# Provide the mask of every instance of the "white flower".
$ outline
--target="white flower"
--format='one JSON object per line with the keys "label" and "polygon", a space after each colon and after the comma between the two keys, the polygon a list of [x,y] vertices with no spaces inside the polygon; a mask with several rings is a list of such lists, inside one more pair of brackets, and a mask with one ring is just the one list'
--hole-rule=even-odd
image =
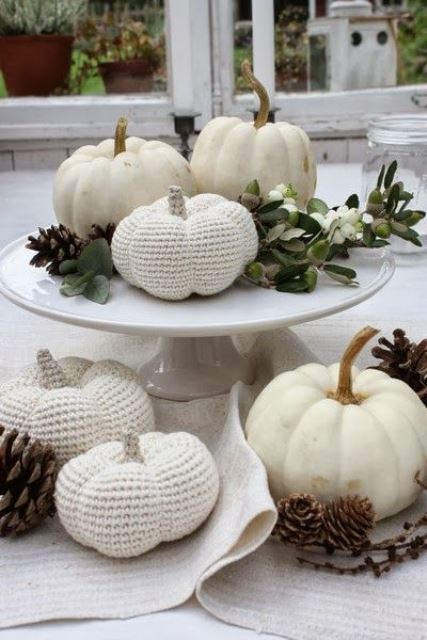
{"label": "white flower", "polygon": [[329,241],[337,244],[341,244],[347,240],[356,240],[358,234],[361,230],[362,226],[362,217],[358,209],[354,208],[349,209],[345,204],[336,210],[329,210],[327,214],[313,213],[311,215],[320,225],[324,234],[327,235]]}
{"label": "white flower", "polygon": [[271,190],[268,194],[268,201],[270,202],[274,201],[283,200],[283,196],[280,190],[274,189],[275,190]]}
{"label": "white flower", "polygon": [[268,200],[272,201],[284,199],[288,204],[296,204],[295,198],[297,195],[296,191],[293,189],[292,185],[288,185],[281,183],[274,187],[274,189],[269,192],[268,196]]}

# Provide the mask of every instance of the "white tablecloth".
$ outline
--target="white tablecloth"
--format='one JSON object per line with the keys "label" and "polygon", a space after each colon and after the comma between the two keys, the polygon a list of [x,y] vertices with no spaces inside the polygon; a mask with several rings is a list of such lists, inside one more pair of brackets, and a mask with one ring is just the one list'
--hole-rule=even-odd
{"label": "white tablecloth", "polygon": [[[425,278],[427,262],[426,253],[398,258],[398,270],[390,284],[376,296],[357,307],[332,317],[297,327],[295,331],[324,362],[334,361],[353,332],[368,322],[388,333],[397,325],[407,328],[415,340],[426,335],[423,315],[427,310]],[[91,358],[108,357],[120,349],[124,355],[123,360],[132,367],[140,362],[136,339],[68,326],[33,316],[0,298],[0,380],[6,378],[31,359],[36,348],[52,344],[59,345],[61,352],[55,354],[79,353],[79,342],[90,337],[90,352],[84,355]],[[9,639],[41,637],[46,639],[74,637],[78,634],[89,635],[93,638],[124,638],[142,636],[162,640],[193,637],[242,639],[255,637],[254,632],[225,625],[207,614],[192,601],[179,609],[123,621],[56,623],[44,624],[0,632]],[[52,172],[17,172],[13,173],[0,173],[0,247],[22,234],[53,222],[51,199]],[[339,204],[350,193],[358,190],[360,183],[360,167],[356,165],[324,165],[319,167],[319,184],[318,195],[332,204]]]}

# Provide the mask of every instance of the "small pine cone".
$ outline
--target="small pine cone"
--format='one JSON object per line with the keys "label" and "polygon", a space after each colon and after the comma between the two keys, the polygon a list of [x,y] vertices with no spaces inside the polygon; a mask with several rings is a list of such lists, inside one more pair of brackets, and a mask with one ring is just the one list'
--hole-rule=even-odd
{"label": "small pine cone", "polygon": [[36,252],[29,264],[36,267],[45,267],[50,275],[59,275],[59,267],[62,261],[72,259],[77,259],[87,242],[79,237],[63,225],[53,226],[45,229],[39,228],[39,236],[29,236],[26,248]]}
{"label": "small pine cone", "polygon": [[305,546],[310,545],[320,540],[322,536],[323,516],[323,507],[319,501],[311,494],[302,494],[294,493],[280,500],[277,506],[278,510],[278,519],[273,533],[279,535],[284,542],[294,544],[298,546]]}
{"label": "small pine cone", "polygon": [[97,224],[92,224],[91,231],[89,235],[89,240],[93,241],[99,239],[103,238],[107,240],[109,246],[111,246],[112,240],[113,235],[116,229],[116,224],[110,222],[105,228]]}
{"label": "small pine cone", "polygon": [[16,536],[36,526],[47,516],[52,516],[55,512],[53,497],[57,471],[57,463],[55,454],[51,446],[42,444],[39,440],[33,439],[26,433],[20,433],[16,430],[7,430],[0,425],[0,537]]}
{"label": "small pine cone", "polygon": [[374,527],[375,513],[372,503],[368,498],[361,498],[357,496],[352,496],[340,497],[324,505],[323,526],[324,540],[331,548],[344,550],[359,549],[363,544],[367,542],[370,533]]}

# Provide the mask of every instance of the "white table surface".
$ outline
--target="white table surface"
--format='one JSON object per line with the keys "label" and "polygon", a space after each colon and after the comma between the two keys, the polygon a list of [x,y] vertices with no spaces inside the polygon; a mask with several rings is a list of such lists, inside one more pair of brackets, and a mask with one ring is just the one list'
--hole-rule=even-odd
{"label": "white table surface", "polygon": [[[427,264],[427,253],[397,258],[398,268],[393,279],[378,295],[354,308],[331,317],[299,326],[295,330],[322,359],[331,362],[336,359],[350,335],[369,322],[388,333],[396,326],[406,327],[414,339],[420,339],[427,334],[424,317],[427,312],[427,301],[425,279]],[[205,640],[248,640],[260,637],[273,637],[224,624],[201,609],[196,601],[192,600],[176,609],[126,620],[63,622],[45,623],[1,631],[0,636],[9,640],[30,640],[37,638],[48,640],[89,637],[93,640],[108,640],[138,638],[161,640],[188,640],[195,637]],[[45,226],[54,222],[51,200],[53,171],[34,172],[0,172],[0,248],[19,236],[32,231],[38,226]],[[72,353],[78,351],[77,345],[81,336],[90,330],[66,326],[48,320],[38,319],[0,298],[0,380],[33,355],[19,352],[19,335],[34,331],[34,348],[47,345],[38,344],[37,327],[43,322],[44,331],[62,339]],[[326,200],[331,205],[342,203],[350,193],[359,191],[361,182],[361,167],[354,164],[328,164],[320,166],[317,196]],[[92,330],[93,341],[104,346],[108,358],[108,342],[113,336]],[[8,346],[16,338],[16,347]],[[369,356],[365,354],[365,362],[369,361]]]}

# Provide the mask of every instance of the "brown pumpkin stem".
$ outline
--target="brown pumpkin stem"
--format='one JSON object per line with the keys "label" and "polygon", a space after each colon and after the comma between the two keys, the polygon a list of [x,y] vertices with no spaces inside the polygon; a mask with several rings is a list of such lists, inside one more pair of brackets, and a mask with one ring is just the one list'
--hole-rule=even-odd
{"label": "brown pumpkin stem", "polygon": [[121,153],[126,151],[126,133],[128,122],[125,117],[120,117],[117,123],[115,132],[114,145],[114,157]]}
{"label": "brown pumpkin stem", "polygon": [[125,432],[123,441],[124,453],[124,461],[128,462],[131,461],[137,461],[142,462],[144,461],[144,457],[141,450],[139,440],[139,433],[135,432],[134,428],[130,428]]}
{"label": "brown pumpkin stem", "polygon": [[41,373],[43,386],[48,389],[63,388],[69,384],[62,368],[54,358],[48,349],[43,349],[38,351],[37,356],[37,364]]}
{"label": "brown pumpkin stem", "polygon": [[185,204],[184,195],[181,187],[177,186],[170,186],[168,192],[168,197],[169,211],[172,215],[176,215],[183,218],[187,218],[187,213]]}
{"label": "brown pumpkin stem", "polygon": [[241,73],[248,84],[257,95],[260,102],[258,113],[254,123],[255,128],[259,129],[267,123],[270,109],[270,100],[267,91],[264,86],[253,74],[250,62],[248,60],[244,60],[241,65]]}
{"label": "brown pumpkin stem", "polygon": [[340,362],[337,390],[329,396],[342,404],[359,404],[361,399],[353,394],[351,372],[352,366],[354,361],[367,343],[370,340],[380,331],[369,326],[366,326],[354,336],[345,350]]}

